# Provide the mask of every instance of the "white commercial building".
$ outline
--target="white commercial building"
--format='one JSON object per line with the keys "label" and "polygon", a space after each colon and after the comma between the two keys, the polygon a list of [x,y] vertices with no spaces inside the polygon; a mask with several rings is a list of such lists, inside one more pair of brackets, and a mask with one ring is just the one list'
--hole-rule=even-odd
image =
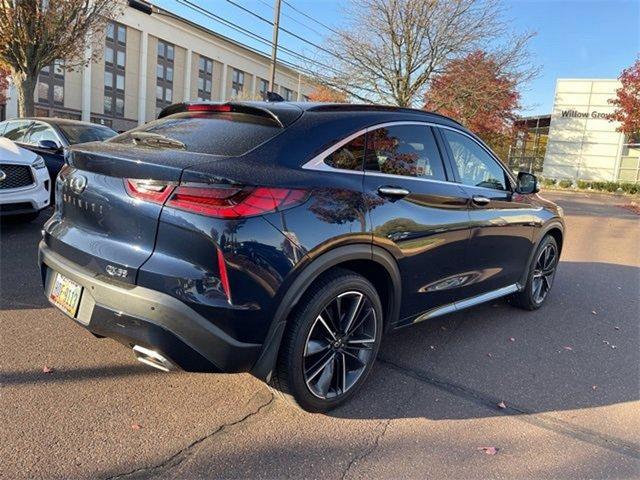
{"label": "white commercial building", "polygon": [[[41,71],[35,95],[36,116],[52,116],[97,122],[122,131],[154,119],[162,108],[173,103],[192,100],[224,101],[231,99],[261,99],[268,88],[271,64],[269,56],[161,8],[140,2],[129,2],[119,18],[109,23],[105,40],[97,58],[83,70],[65,70],[63,62],[56,62]],[[276,71],[275,84],[271,90],[292,101],[305,101],[313,88],[298,71],[280,62]],[[10,88],[8,101],[6,107],[0,106],[0,117],[13,118],[17,116],[17,96],[14,88]],[[147,12],[132,8],[131,4],[142,5]]]}
{"label": "white commercial building", "polygon": [[545,157],[543,167],[543,175],[548,178],[559,179],[636,182],[640,181],[640,145],[616,130],[619,124],[608,119],[614,108],[608,101],[615,98],[617,89],[621,86],[620,81],[605,79],[557,79],[556,90]]}

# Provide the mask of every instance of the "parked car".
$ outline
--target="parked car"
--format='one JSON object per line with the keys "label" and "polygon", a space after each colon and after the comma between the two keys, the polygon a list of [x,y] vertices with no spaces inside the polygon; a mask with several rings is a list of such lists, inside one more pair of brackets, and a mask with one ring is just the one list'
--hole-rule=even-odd
{"label": "parked car", "polygon": [[44,160],[51,179],[55,181],[56,177],[64,163],[64,149],[72,145],[88,142],[105,140],[117,135],[115,131],[105,126],[91,123],[59,118],[22,118],[0,122],[0,136],[11,140],[41,156]]}
{"label": "parked car", "polygon": [[164,109],[157,120],[104,142],[73,146],[56,185],[59,200],[54,214],[45,226],[39,253],[45,293],[50,302],[98,337],[110,337],[131,348],[139,360],[162,370],[180,369],[202,372],[252,372],[309,411],[325,411],[345,402],[361,387],[376,357],[384,333],[505,296],[528,311],[539,308],[549,295],[563,243],[565,229],[560,208],[539,196],[536,177],[525,172],[514,177],[481,140],[451,119],[423,111],[378,106],[247,102],[177,104]]}
{"label": "parked car", "polygon": [[22,221],[31,221],[38,217],[40,211],[49,205],[50,198],[51,182],[43,158],[28,150],[20,147],[10,140],[5,138],[0,138],[0,217],[11,216]]}

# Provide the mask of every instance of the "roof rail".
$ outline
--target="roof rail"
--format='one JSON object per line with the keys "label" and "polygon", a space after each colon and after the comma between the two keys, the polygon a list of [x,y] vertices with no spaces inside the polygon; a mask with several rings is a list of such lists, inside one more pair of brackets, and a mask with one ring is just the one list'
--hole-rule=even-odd
{"label": "roof rail", "polygon": [[268,109],[253,105],[236,102],[183,102],[170,105],[162,109],[158,116],[158,119],[178,113],[190,111],[194,112],[229,113],[242,113],[250,115],[258,116],[269,119],[276,123],[281,127],[285,126],[275,113]]}
{"label": "roof rail", "polygon": [[445,115],[435,112],[420,109],[374,104],[361,104],[339,103],[325,103],[312,106],[307,109],[307,111],[382,111],[421,114],[427,114],[443,118],[459,125],[463,126],[460,122]]}

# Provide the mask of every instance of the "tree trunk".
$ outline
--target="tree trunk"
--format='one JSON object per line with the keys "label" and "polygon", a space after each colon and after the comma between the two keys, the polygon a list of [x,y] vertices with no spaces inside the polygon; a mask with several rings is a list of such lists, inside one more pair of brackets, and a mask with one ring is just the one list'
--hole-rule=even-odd
{"label": "tree trunk", "polygon": [[34,116],[34,94],[37,81],[37,76],[33,77],[27,75],[22,72],[11,73],[18,95],[18,117],[30,117]]}

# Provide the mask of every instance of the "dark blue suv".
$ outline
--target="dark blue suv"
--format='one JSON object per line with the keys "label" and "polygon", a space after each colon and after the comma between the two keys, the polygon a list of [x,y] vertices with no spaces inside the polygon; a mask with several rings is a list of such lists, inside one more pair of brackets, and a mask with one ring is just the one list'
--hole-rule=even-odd
{"label": "dark blue suv", "polygon": [[45,227],[39,257],[45,293],[51,302],[97,337],[110,337],[130,347],[140,361],[163,370],[179,369],[201,372],[252,372],[309,411],[325,411],[346,401],[364,381],[374,361],[384,333],[501,297],[529,310],[541,307],[551,288],[563,243],[564,227],[561,209],[537,195],[536,177],[525,172],[514,177],[478,138],[449,118],[417,110],[361,105],[236,102],[177,104],[166,108],[157,120],[109,140],[72,147],[56,184],[56,211]]}

